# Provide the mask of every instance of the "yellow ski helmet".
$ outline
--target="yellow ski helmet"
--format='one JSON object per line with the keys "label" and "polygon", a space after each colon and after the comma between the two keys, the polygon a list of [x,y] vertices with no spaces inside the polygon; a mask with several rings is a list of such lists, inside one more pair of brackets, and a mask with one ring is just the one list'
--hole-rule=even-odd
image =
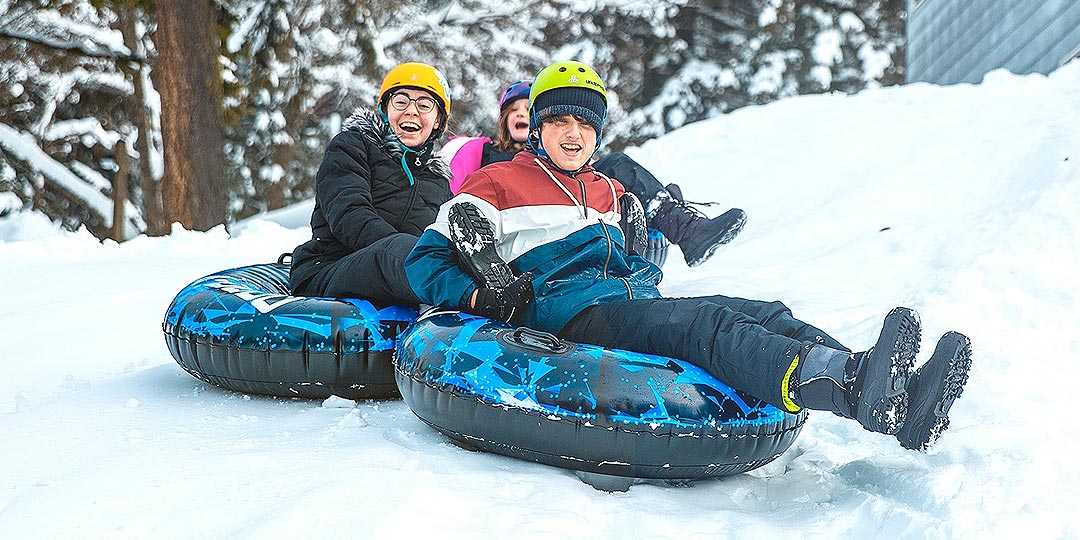
{"label": "yellow ski helmet", "polygon": [[378,107],[385,112],[385,106],[391,91],[397,88],[408,87],[417,88],[431,92],[436,98],[446,117],[449,117],[451,105],[450,91],[444,75],[437,69],[429,64],[411,62],[401,64],[395,67],[388,72],[383,81],[377,99]]}

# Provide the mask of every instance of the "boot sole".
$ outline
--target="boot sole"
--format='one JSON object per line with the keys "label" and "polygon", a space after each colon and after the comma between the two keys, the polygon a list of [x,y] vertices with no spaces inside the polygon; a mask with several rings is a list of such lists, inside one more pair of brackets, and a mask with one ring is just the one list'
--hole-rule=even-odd
{"label": "boot sole", "polygon": [[492,225],[477,207],[471,203],[464,202],[454,204],[448,214],[450,238],[465,265],[467,272],[484,287],[493,288],[505,288],[515,279],[507,263],[501,259],[496,250]]}
{"label": "boot sole", "polygon": [[715,219],[727,218],[733,221],[728,227],[724,228],[722,233],[717,237],[701,255],[696,258],[687,261],[688,267],[694,267],[698,266],[710,258],[720,246],[724,245],[730,242],[739,234],[746,223],[747,219],[746,213],[740,209],[731,209]]}
{"label": "boot sole", "polygon": [[[940,339],[930,360],[921,368],[920,373],[926,373],[930,378],[920,376],[916,395],[910,396],[911,406],[909,415],[897,437],[902,447],[914,450],[924,451],[934,444],[948,428],[950,423],[948,413],[956,399],[961,395],[967,381],[971,364],[971,342],[969,338],[960,333],[949,331]],[[934,376],[935,372],[940,369],[940,376]],[[944,367],[938,366],[944,363]]]}
{"label": "boot sole", "polygon": [[919,317],[913,310],[899,307],[894,309],[886,316],[881,333],[870,355],[863,379],[864,385],[860,392],[855,410],[855,417],[866,430],[893,435],[897,433],[905,422],[908,410],[908,399],[906,385],[920,345],[921,331]]}

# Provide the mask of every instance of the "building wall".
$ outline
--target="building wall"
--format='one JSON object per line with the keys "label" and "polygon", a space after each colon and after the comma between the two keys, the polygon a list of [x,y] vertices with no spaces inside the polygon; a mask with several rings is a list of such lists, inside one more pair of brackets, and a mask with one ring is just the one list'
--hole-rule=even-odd
{"label": "building wall", "polygon": [[1080,53],[1080,0],[907,0],[907,77],[909,82],[922,81],[946,84],[979,82],[987,72],[1003,67],[1017,74],[1049,73]]}

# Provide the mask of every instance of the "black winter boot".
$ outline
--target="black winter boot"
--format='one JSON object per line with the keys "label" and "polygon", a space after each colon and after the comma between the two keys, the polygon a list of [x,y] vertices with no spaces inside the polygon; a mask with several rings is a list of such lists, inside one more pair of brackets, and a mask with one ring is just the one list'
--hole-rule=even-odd
{"label": "black winter boot", "polygon": [[666,184],[665,188],[670,196],[674,199],[680,202],[684,202],[685,200],[682,193],[681,188],[678,184],[671,183],[667,185]]}
{"label": "black winter boot", "polygon": [[854,418],[855,401],[851,388],[858,374],[859,360],[850,352],[834,349],[818,344],[808,343],[800,353],[800,362],[793,375],[789,387],[794,389],[793,399],[799,406],[816,410],[827,410],[847,418]]}
{"label": "black winter boot", "polygon": [[943,335],[929,361],[913,373],[906,386],[909,399],[909,410],[907,419],[896,436],[903,447],[915,450],[927,450],[949,426],[948,412],[955,400],[960,396],[967,381],[971,362],[971,343],[969,338],[957,332],[950,331]]}
{"label": "black winter boot", "polygon": [[494,233],[491,223],[474,204],[464,202],[455,204],[450,209],[448,217],[451,240],[458,252],[467,271],[482,287],[497,288],[506,288],[517,278],[506,262],[501,259],[495,248]]}
{"label": "black winter boot", "polygon": [[905,387],[920,342],[920,328],[918,315],[908,308],[895,308],[887,316],[876,344],[866,352],[850,353],[811,343],[802,352],[802,361],[795,371],[791,387],[795,389],[795,403],[810,409],[828,410],[845,417],[856,419],[867,430],[888,434],[896,434],[904,423],[907,415],[908,397]]}
{"label": "black winter boot", "polygon": [[644,210],[637,196],[630,192],[625,192],[619,199],[619,204],[621,216],[620,224],[624,237],[624,250],[628,255],[645,256],[649,241]]}
{"label": "black winter boot", "polygon": [[718,217],[710,219],[681,200],[681,192],[677,185],[670,184],[667,188],[672,197],[659,205],[651,221],[651,226],[659,230],[672,242],[680,246],[688,266],[694,267],[699,265],[710,257],[718,247],[729,242],[740,232],[748,217],[741,209],[733,208]]}

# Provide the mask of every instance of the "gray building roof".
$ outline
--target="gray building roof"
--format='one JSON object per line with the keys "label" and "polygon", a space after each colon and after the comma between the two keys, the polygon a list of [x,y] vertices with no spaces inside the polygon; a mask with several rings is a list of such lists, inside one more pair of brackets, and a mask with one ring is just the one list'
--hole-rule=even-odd
{"label": "gray building roof", "polygon": [[1080,0],[907,0],[907,78],[909,82],[923,81],[941,84],[978,83],[988,71],[1004,67],[1017,74],[1038,73],[1047,74],[1080,54]]}

